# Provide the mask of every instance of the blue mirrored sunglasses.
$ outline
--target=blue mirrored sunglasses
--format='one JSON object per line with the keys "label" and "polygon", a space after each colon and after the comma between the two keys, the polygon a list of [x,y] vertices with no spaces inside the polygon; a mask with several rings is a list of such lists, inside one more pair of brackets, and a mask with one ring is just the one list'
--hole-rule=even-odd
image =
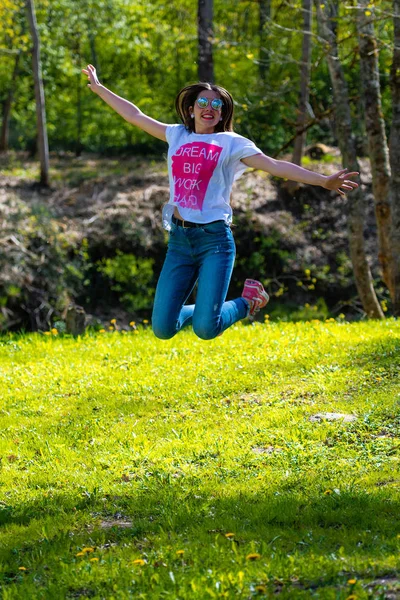
{"label": "blue mirrored sunglasses", "polygon": [[214,110],[218,110],[222,108],[224,102],[220,99],[216,99],[210,100],[208,98],[204,97],[198,97],[196,101],[199,108],[205,108],[210,104],[212,105],[211,106]]}

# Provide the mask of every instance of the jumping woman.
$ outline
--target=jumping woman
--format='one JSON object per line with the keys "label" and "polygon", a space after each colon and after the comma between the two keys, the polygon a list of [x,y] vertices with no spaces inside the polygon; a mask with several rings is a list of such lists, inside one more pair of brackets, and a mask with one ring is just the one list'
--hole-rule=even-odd
{"label": "jumping woman", "polygon": [[[359,186],[349,178],[356,176],[356,172],[347,173],[347,168],[329,176],[318,174],[286,161],[276,160],[267,156],[251,141],[233,131],[233,99],[229,92],[220,86],[208,83],[198,83],[184,87],[176,97],[175,106],[182,123],[170,125],[158,121],[146,115],[135,105],[113,93],[99,82],[93,64],[81,71],[88,77],[90,89],[127,121],[155,137],[168,143],[168,168],[170,183],[170,199],[163,209],[163,226],[169,233],[168,249],[156,290],[152,319],[152,328],[157,338],[170,339],[181,329],[191,324],[196,335],[204,340],[213,339],[239,320],[254,314],[266,305],[269,298],[261,283],[252,279],[246,279],[241,297],[226,302],[226,297],[232,273],[236,250],[231,228],[232,214],[230,199],[232,184],[248,167],[263,170],[275,176],[336,191],[341,195]],[[195,305],[184,305],[197,281],[198,286]]]}

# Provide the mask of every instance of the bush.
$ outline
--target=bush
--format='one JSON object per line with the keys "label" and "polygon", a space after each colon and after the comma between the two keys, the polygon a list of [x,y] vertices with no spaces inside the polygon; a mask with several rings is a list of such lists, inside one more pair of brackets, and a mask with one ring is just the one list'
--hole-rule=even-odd
{"label": "bush", "polygon": [[64,309],[82,290],[85,280],[85,275],[90,265],[86,241],[73,231],[68,231],[63,223],[59,221],[42,205],[34,204],[30,205],[12,197],[9,203],[0,205],[0,212],[3,222],[0,244],[0,331],[15,328],[31,330],[48,329],[55,318],[60,318]]}
{"label": "bush", "polygon": [[152,305],[155,288],[152,285],[154,277],[153,268],[154,260],[147,258],[138,258],[131,254],[125,254],[117,250],[116,257],[103,259],[97,263],[97,270],[109,279],[111,283],[111,290],[117,292],[120,301],[126,310],[130,312],[135,312],[142,309],[149,309]]}

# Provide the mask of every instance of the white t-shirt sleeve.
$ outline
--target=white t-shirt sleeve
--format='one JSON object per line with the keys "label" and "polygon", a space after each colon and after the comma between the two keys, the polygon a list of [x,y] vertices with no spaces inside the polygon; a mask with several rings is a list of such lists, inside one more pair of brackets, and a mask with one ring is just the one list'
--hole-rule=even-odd
{"label": "white t-shirt sleeve", "polygon": [[262,154],[262,151],[250,140],[242,136],[237,136],[234,140],[231,155],[231,163],[233,167],[234,171],[234,180],[238,179],[248,168],[241,160],[250,156],[258,154]]}
{"label": "white t-shirt sleeve", "polygon": [[170,145],[175,142],[175,141],[185,128],[184,125],[178,124],[171,124],[173,125],[168,125],[166,129],[166,139],[168,144]]}

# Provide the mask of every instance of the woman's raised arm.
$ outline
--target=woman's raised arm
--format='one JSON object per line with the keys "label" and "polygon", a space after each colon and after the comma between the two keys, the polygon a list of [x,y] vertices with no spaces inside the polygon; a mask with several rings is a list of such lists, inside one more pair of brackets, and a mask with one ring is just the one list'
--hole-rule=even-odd
{"label": "woman's raised arm", "polygon": [[88,78],[89,82],[88,87],[108,104],[114,110],[119,114],[127,121],[145,131],[156,138],[166,141],[166,131],[167,125],[156,120],[142,113],[139,108],[132,103],[115,94],[101,84],[98,80],[95,67],[89,63],[86,69],[81,70]]}
{"label": "woman's raised arm", "polygon": [[357,172],[347,172],[347,169],[341,170],[330,176],[326,176],[309,170],[289,162],[274,159],[263,154],[256,154],[241,160],[244,164],[255,169],[263,170],[275,176],[299,182],[323,187],[327,189],[334,190],[341,195],[358,187],[358,184],[350,179],[360,174]]}

